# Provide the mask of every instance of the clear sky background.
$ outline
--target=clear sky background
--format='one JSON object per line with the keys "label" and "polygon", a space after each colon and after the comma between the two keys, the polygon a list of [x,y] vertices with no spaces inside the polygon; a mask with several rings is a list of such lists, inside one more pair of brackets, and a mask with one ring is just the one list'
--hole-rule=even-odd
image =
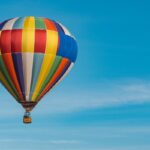
{"label": "clear sky background", "polygon": [[1,85],[0,88],[0,149],[3,150],[80,150],[150,150],[150,7],[150,2],[145,0],[66,0],[22,0],[18,1],[8,0],[1,0],[0,5],[0,21],[10,18],[20,16],[28,16],[30,15],[47,17],[58,21],[64,24],[72,33],[77,38],[79,50],[77,61],[69,75],[42,100],[32,112],[33,122],[31,125],[24,125],[22,122],[22,116],[24,112],[22,108],[7,92]]}

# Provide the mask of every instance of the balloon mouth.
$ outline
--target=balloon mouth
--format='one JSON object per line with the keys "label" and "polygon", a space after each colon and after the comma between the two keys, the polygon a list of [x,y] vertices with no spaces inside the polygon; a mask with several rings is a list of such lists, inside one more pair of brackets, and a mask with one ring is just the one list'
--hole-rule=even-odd
{"label": "balloon mouth", "polygon": [[32,111],[32,109],[36,106],[37,102],[28,102],[22,101],[20,102],[24,109],[28,112]]}
{"label": "balloon mouth", "polygon": [[23,123],[28,124],[32,123],[32,119],[30,113],[31,112],[26,111],[23,118]]}

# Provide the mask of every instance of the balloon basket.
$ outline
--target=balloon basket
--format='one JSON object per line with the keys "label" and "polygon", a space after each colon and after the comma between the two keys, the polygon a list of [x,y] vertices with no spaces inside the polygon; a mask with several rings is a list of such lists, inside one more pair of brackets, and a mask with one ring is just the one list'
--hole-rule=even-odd
{"label": "balloon basket", "polygon": [[32,119],[29,112],[26,112],[23,118],[23,123],[28,124],[32,123]]}

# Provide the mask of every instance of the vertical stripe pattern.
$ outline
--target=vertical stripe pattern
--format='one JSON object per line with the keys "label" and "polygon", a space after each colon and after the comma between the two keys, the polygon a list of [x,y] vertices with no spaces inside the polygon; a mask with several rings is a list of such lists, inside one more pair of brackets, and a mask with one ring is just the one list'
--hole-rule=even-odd
{"label": "vertical stripe pattern", "polygon": [[71,34],[63,25],[47,18],[29,16],[27,17],[21,17],[10,19],[5,21],[0,24],[0,81],[4,86],[12,95],[15,99],[23,105],[32,102],[32,103],[37,102],[48,92],[57,84],[59,83],[70,70],[76,60],[77,54],[77,44],[74,37]]}

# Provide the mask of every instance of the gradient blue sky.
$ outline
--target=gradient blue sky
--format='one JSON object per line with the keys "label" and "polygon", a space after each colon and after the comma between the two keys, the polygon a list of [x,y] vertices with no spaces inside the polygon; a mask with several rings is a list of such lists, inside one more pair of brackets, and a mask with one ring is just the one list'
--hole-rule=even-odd
{"label": "gradient blue sky", "polygon": [[78,42],[79,52],[77,62],[68,76],[48,95],[37,106],[32,113],[33,121],[32,125],[26,125],[22,124],[22,116],[24,112],[22,108],[13,99],[1,85],[0,88],[0,149],[5,150],[51,150],[140,150],[150,150],[150,59],[150,8],[149,10],[150,2],[145,0],[81,0],[24,0],[17,1],[7,0],[1,0],[0,5],[0,21],[17,16],[26,16],[30,15],[47,17],[58,21],[64,24],[74,35]]}

